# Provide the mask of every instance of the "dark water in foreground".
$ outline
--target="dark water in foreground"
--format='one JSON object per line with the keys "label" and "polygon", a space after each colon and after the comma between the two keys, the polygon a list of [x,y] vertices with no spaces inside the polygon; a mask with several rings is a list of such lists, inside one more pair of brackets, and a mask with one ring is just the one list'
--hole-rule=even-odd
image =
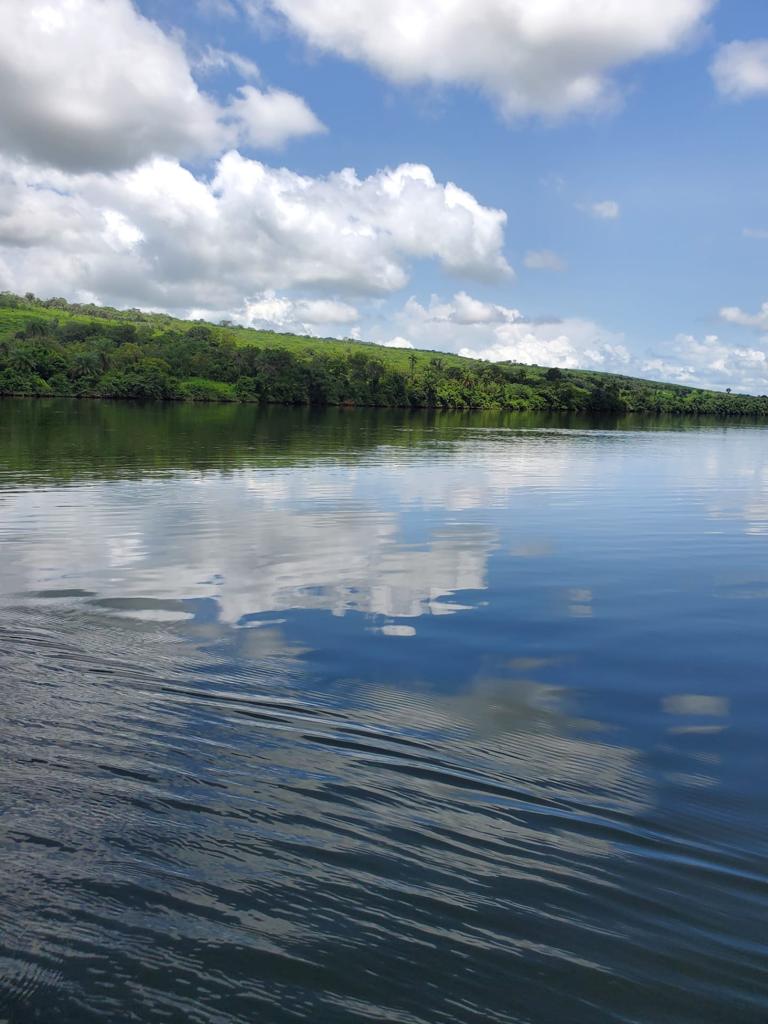
{"label": "dark water in foreground", "polygon": [[317,1022],[737,1023],[768,1022],[768,650],[768,428],[675,422],[604,427],[523,417],[409,417],[390,414],[5,401],[0,404],[0,1022],[59,1024]]}

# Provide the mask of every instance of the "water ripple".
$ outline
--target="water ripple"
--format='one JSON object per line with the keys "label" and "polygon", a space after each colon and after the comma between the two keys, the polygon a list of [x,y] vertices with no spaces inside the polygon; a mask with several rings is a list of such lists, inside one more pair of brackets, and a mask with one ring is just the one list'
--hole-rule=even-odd
{"label": "water ripple", "polygon": [[[218,1024],[284,1021],[577,1024],[763,1024],[768,1017],[768,804],[764,788],[768,726],[762,637],[766,587],[759,514],[766,497],[764,431],[660,431],[462,421],[414,421],[312,417],[213,411],[208,437],[184,413],[146,411],[143,455],[116,422],[142,413],[98,410],[46,431],[44,407],[29,422],[0,466],[0,636],[2,833],[0,837],[0,1023],[155,1022]],[[90,436],[106,417],[110,432],[105,451]]]}

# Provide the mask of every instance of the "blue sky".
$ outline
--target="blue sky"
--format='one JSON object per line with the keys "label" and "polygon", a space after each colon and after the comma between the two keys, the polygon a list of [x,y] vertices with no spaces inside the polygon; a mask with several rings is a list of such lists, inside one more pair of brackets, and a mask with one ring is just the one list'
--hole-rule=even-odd
{"label": "blue sky", "polygon": [[[171,0],[8,0],[18,50],[0,58],[0,77],[13,86],[0,103],[0,286],[276,327],[555,364],[591,366],[759,392],[768,391],[768,192],[766,188],[768,89],[768,9],[753,0],[649,0],[641,6],[602,0],[387,0],[205,0],[196,4]],[[449,182],[468,196],[457,216]],[[343,168],[355,169],[354,183],[338,183]],[[395,172],[402,165],[422,165],[429,172]]]}

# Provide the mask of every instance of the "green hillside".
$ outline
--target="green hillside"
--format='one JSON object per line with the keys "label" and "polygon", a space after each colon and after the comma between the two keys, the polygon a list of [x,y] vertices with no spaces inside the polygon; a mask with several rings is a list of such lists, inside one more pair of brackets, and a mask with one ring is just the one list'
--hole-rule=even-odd
{"label": "green hillside", "polygon": [[69,303],[61,298],[46,300],[0,292],[0,395],[246,402],[304,405],[349,405],[408,408],[540,410],[612,413],[635,412],[730,416],[768,416],[768,398],[723,393],[587,370],[563,370],[513,363],[494,364],[435,351],[395,349],[354,340],[325,339],[177,319],[168,315]]}

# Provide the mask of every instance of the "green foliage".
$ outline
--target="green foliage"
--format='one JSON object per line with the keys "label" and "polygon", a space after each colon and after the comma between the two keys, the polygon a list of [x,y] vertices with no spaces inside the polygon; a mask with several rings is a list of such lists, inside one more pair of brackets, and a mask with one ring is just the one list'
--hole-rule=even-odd
{"label": "green foliage", "polygon": [[181,382],[178,387],[180,397],[190,401],[215,402],[228,402],[237,400],[236,390],[232,385],[224,382],[202,378],[193,378]]}
{"label": "green foliage", "polygon": [[628,413],[733,416],[768,416],[768,398],[708,391],[590,371],[567,370],[509,363],[492,364],[444,353],[386,348],[352,340],[318,339],[236,327],[178,320],[166,315],[69,303],[63,298],[43,299],[0,292],[0,395],[61,396],[227,403],[231,402],[313,406],[356,406],[429,409],[582,412],[614,417]]}

